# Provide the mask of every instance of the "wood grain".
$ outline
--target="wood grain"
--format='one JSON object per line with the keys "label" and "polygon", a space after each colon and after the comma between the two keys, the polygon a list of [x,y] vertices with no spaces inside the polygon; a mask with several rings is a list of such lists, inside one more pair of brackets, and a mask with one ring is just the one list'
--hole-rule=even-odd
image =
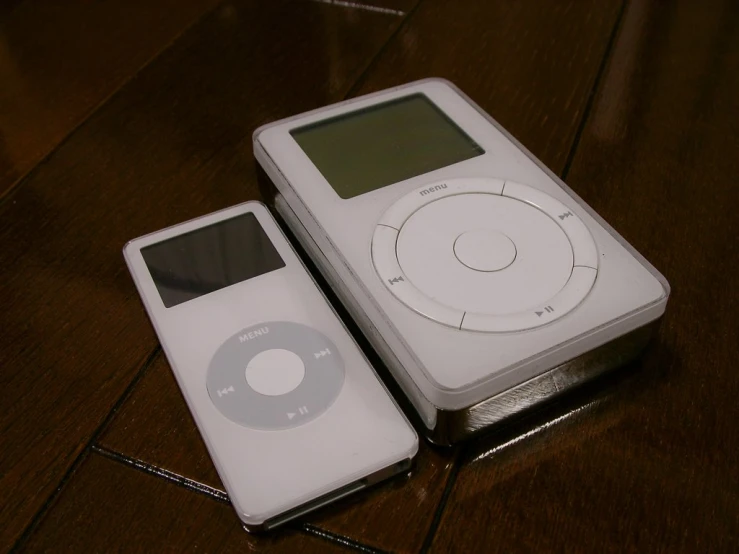
{"label": "wood grain", "polygon": [[121,248],[128,239],[256,196],[250,134],[260,123],[330,102],[342,96],[397,25],[401,18],[364,11],[348,10],[311,2],[262,2],[256,1],[228,2],[201,21],[144,70],[38,167],[0,206],[0,295],[4,304],[0,316],[2,330],[0,420],[0,521],[0,545],[12,544],[50,494],[157,345],[123,262]]}
{"label": "wood grain", "polygon": [[66,492],[40,523],[39,532],[20,550],[27,552],[192,552],[198,551],[220,553],[253,551],[266,552],[347,552],[345,548],[294,530],[286,529],[277,534],[258,536],[248,534],[242,527],[231,506],[122,465],[98,455],[93,454],[83,462]]}
{"label": "wood grain", "polygon": [[[739,144],[739,74],[738,5],[727,0],[708,3],[635,3],[629,4],[567,179],[595,209],[667,275],[673,291],[659,337],[641,366],[639,385],[616,392],[608,405],[575,418],[567,427],[554,423],[545,448],[537,446],[540,437],[521,437],[515,448],[501,448],[466,465],[461,471],[433,544],[435,552],[466,551],[474,544],[495,545],[491,551],[644,552],[736,552],[739,548],[739,426],[739,376],[735,370],[739,354],[739,298],[734,292],[739,286],[739,220],[737,216],[739,160],[735,153]],[[526,463],[505,462],[525,459]]]}
{"label": "wood grain", "polygon": [[219,0],[199,0],[177,1],[171,0],[126,2],[119,0],[101,3],[78,0],[61,4],[52,0],[25,0],[4,14],[0,11],[0,157],[0,198],[10,189],[123,84],[166,47],[198,18],[217,4]]}
{"label": "wood grain", "polygon": [[[112,426],[100,437],[98,444],[107,450],[122,454],[139,463],[150,465],[153,472],[164,470],[175,479],[180,477],[193,481],[192,486],[205,485],[225,495],[225,490],[214,468],[164,357],[160,355],[131,397],[121,409]],[[300,521],[372,546],[395,551],[416,551],[425,538],[436,506],[440,500],[455,452],[451,450],[437,451],[423,444],[418,459],[409,479],[402,476],[346,499]],[[403,519],[403,528],[389,525],[393,519]],[[385,529],[383,533],[377,535],[377,529]]]}

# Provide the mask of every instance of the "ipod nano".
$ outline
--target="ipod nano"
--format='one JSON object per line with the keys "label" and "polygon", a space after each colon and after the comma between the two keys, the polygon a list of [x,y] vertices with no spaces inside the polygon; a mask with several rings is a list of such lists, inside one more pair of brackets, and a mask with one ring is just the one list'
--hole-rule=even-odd
{"label": "ipod nano", "polygon": [[670,287],[662,275],[565,184],[457,88],[445,80],[429,79],[342,102],[260,127],[253,135],[254,155],[275,191],[274,205],[384,361],[420,416],[428,439],[440,444],[452,444],[555,396],[639,354],[666,307]]}
{"label": "ipod nano", "polygon": [[418,438],[262,203],[248,202],[131,241],[124,249],[125,259],[179,386],[237,514],[250,531],[270,529],[321,506],[409,468],[418,447]]}

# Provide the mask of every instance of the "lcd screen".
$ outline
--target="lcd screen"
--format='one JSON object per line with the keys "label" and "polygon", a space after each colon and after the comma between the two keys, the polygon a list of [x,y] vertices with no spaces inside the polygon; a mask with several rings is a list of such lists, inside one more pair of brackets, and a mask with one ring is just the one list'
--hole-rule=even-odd
{"label": "lcd screen", "polygon": [[346,199],[410,178],[484,154],[484,150],[423,94],[411,95],[301,127],[291,131],[291,135],[339,196]]}
{"label": "lcd screen", "polygon": [[168,308],[286,266],[253,213],[246,213],[143,248],[141,252],[164,305]]}

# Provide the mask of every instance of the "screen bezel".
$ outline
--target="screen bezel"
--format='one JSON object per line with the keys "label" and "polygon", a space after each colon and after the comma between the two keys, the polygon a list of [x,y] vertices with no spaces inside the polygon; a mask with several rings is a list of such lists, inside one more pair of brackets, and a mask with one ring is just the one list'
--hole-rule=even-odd
{"label": "screen bezel", "polygon": [[[444,79],[428,78],[407,84],[355,97],[262,125],[252,134],[254,155],[283,194],[304,205],[318,221],[326,221],[331,228],[334,220],[343,226],[347,220],[352,221],[363,214],[369,215],[368,210],[375,212],[373,220],[403,193],[423,185],[451,176],[481,176],[490,174],[490,168],[500,164],[502,158],[496,150],[499,132],[482,113],[455,85]],[[290,134],[293,129],[369,106],[421,91],[473,140],[485,150],[486,154],[348,199],[341,198],[329,184]]]}
{"label": "screen bezel", "polygon": [[[210,306],[222,306],[230,305],[244,287],[262,287],[264,282],[274,280],[282,281],[302,265],[297,259],[283,232],[275,223],[273,217],[261,201],[251,200],[246,202],[202,216],[141,236],[126,243],[123,249],[124,258],[145,305],[158,317],[177,318],[182,312],[210,310]],[[210,293],[190,302],[185,302],[169,308],[165,307],[140,251],[148,246],[208,225],[246,213],[253,213],[285,264],[285,267]]]}
{"label": "screen bezel", "polygon": [[[286,263],[280,254],[261,223],[254,213],[246,212],[215,221],[152,243],[141,248],[140,252],[150,276],[165,308],[170,309],[182,304],[191,302],[219,291],[286,267]],[[156,249],[165,249],[162,253],[166,255],[168,246],[171,250],[176,247],[177,240],[183,242],[191,251],[202,248],[206,244],[187,243],[188,239],[192,242],[199,235],[210,234],[215,239],[214,234],[219,234],[219,229],[224,233],[223,237],[230,235],[236,235],[242,231],[251,232],[250,225],[255,233],[260,233],[257,238],[258,242],[267,244],[271,250],[269,256],[274,258],[268,269],[238,279],[204,292],[180,293],[188,298],[176,300],[178,293],[174,292],[168,292],[164,276],[157,276],[154,260],[147,260],[147,252]],[[203,260],[192,259],[193,265],[196,270],[202,265]],[[213,243],[213,250],[222,250],[223,245]],[[181,275],[174,275],[175,280],[186,280]],[[244,252],[244,256],[250,256],[249,252]],[[238,224],[245,226],[237,229]],[[178,262],[184,261],[181,257]]]}
{"label": "screen bezel", "polygon": [[[420,90],[383,101],[333,115],[299,126],[290,128],[288,131],[291,138],[319,172],[334,191],[340,198],[347,200],[361,196],[406,180],[418,178],[433,172],[482,156],[486,154],[486,149],[476,141],[426,94]],[[477,151],[473,155],[420,172],[416,171],[412,175],[374,186],[363,191],[345,195],[346,191],[345,185],[341,183],[332,183],[322,170],[322,166],[318,165],[295,136],[322,128],[330,127],[332,124],[358,118],[366,114],[375,113],[385,109],[416,100],[421,100],[440,118],[436,121],[445,123],[448,130],[454,133],[473,150]]]}

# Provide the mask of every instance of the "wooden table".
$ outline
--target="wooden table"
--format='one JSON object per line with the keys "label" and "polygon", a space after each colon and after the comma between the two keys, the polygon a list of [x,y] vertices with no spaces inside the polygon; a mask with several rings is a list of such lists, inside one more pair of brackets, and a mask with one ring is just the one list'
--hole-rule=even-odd
{"label": "wooden table", "polygon": [[[735,1],[572,0],[563,2],[483,0],[233,1],[206,0],[106,1],[11,0],[0,5],[0,443],[0,546],[3,550],[71,552],[150,551],[443,552],[738,552],[739,546],[739,4]],[[642,359],[531,417],[452,450],[423,446],[413,474],[361,493],[269,536],[251,536],[242,530],[190,418],[124,264],[120,249],[128,239],[258,196],[250,133],[263,123],[349,97],[428,76],[450,78],[536,154],[666,275],[674,289],[659,333]]]}

